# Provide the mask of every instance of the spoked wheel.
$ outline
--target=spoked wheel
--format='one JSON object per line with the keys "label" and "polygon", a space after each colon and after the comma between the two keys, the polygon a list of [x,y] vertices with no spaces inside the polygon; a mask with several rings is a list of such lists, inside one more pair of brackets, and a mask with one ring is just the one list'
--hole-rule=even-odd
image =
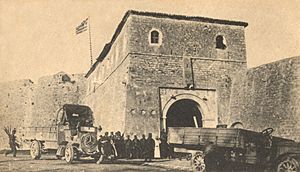
{"label": "spoked wheel", "polygon": [[73,162],[74,158],[74,149],[72,145],[67,145],[66,149],[65,150],[65,158],[66,162],[70,164],[71,163]]}
{"label": "spoked wheel", "polygon": [[300,170],[299,162],[294,158],[292,157],[288,157],[286,158],[280,162],[279,163],[277,167],[277,172],[299,172]]}
{"label": "spoked wheel", "polygon": [[39,141],[35,140],[31,142],[30,149],[30,154],[32,159],[40,159],[41,155],[41,143]]}
{"label": "spoked wheel", "polygon": [[197,171],[204,172],[206,171],[206,167],[204,157],[206,156],[201,152],[197,152],[192,158],[192,160],[191,158],[193,170]]}

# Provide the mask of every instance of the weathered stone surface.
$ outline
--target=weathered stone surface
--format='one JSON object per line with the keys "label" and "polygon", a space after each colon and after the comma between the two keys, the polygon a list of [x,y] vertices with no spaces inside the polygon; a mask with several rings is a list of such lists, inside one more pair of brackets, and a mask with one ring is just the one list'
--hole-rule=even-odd
{"label": "weathered stone surface", "polygon": [[[137,15],[134,14],[129,16],[122,30],[114,42],[111,49],[103,60],[88,77],[88,82],[89,88],[85,103],[91,106],[94,109],[96,121],[101,125],[105,131],[115,131],[120,130],[128,134],[141,136],[141,134],[153,133],[154,137],[158,137],[163,125],[163,108],[166,104],[161,99],[168,100],[173,96],[188,95],[197,97],[200,105],[203,98],[207,98],[206,103],[207,107],[211,107],[210,114],[205,114],[210,121],[207,126],[214,127],[219,123],[227,123],[230,115],[228,115],[232,81],[232,78],[240,71],[246,70],[246,58],[244,34],[244,27],[195,21],[189,21]],[[157,30],[162,37],[161,42],[157,45],[150,44],[150,31]],[[222,35],[226,40],[226,50],[216,49],[216,39],[217,35]],[[166,94],[159,93],[163,88],[168,90]],[[110,62],[110,60],[116,58],[116,55],[118,60]]]}
{"label": "weathered stone surface", "polygon": [[[29,114],[27,115],[29,119],[32,119],[28,126],[44,127],[54,125],[56,116],[58,109],[62,107],[65,103],[77,104],[81,102],[81,100],[85,94],[86,90],[86,83],[83,74],[77,74],[69,75],[63,72],[61,72],[54,75],[50,76],[41,77],[38,81],[34,90],[33,99],[35,103],[33,110],[32,116]],[[67,76],[70,80],[64,80]]]}
{"label": "weathered stone surface", "polygon": [[[128,35],[129,43],[129,51],[134,52],[152,54],[158,54],[178,56],[184,56],[203,57],[215,59],[230,59],[246,61],[246,49],[245,42],[244,27],[240,26],[234,26],[191,21],[177,20],[144,16],[138,16],[132,15],[128,22],[130,26],[128,27],[129,37]],[[149,45],[149,32],[153,29],[158,29],[162,34],[162,42],[161,46],[155,46]],[[216,49],[216,39],[217,35],[222,35],[226,40],[227,48],[224,50]]]}
{"label": "weathered stone surface", "polygon": [[[22,124],[30,122],[24,117],[28,114],[31,114],[33,109],[34,104],[32,95],[34,91],[34,83],[30,80],[20,80],[16,81],[13,81],[0,83],[0,125],[0,149],[3,149],[5,147],[9,147],[8,142],[8,137],[3,129],[6,126],[10,126],[18,129],[24,125]],[[17,130],[19,134],[19,132],[21,131]]]}
{"label": "weathered stone surface", "polygon": [[104,131],[113,132],[119,131],[124,132],[125,130],[125,119],[127,90],[128,78],[129,64],[130,60],[128,56],[128,50],[127,39],[128,35],[127,30],[128,25],[126,24],[116,39],[109,52],[105,58],[97,67],[87,78],[87,94],[83,101],[86,104],[91,107],[94,112],[95,122],[95,126],[101,125]]}
{"label": "weathered stone surface", "polygon": [[54,75],[42,77],[38,80],[38,83],[34,83],[30,80],[11,81],[11,82],[0,83],[0,112],[1,116],[0,125],[1,131],[0,140],[0,149],[7,148],[8,146],[8,138],[2,129],[5,126],[9,125],[17,129],[17,135],[19,138],[24,134],[26,127],[48,127],[55,124],[56,113],[58,109],[62,107],[63,104],[68,103],[80,103],[86,92],[86,80],[83,74],[73,74],[71,75],[61,72]]}
{"label": "weathered stone surface", "polygon": [[300,88],[300,57],[293,57],[249,69],[246,73],[240,75],[234,79],[230,105],[231,112],[231,122],[241,121],[245,127],[245,128],[257,131],[261,131],[267,127],[271,127],[275,129],[275,135],[297,140],[300,141]]}
{"label": "weathered stone surface", "polygon": [[[9,124],[15,127],[48,126],[53,124],[57,109],[65,103],[82,103],[90,106],[94,113],[95,125],[101,125],[104,131],[120,131],[130,135],[140,135],[152,132],[154,138],[159,137],[161,131],[166,128],[166,115],[171,105],[179,100],[190,99],[197,103],[202,116],[203,127],[214,127],[219,124],[231,124],[238,121],[242,122],[246,129],[260,131],[268,126],[276,129],[275,134],[300,141],[299,87],[300,83],[300,57],[291,58],[249,69],[246,66],[246,54],[244,30],[244,26],[221,23],[188,20],[165,17],[160,17],[148,15],[137,15],[133,12],[122,21],[111,41],[106,47],[99,59],[89,71],[85,78],[81,75],[69,75],[62,72],[52,76],[42,77],[36,85],[29,80],[25,80],[0,84],[0,109],[1,115],[0,127]],[[150,32],[154,30],[158,31],[161,37],[157,44],[150,43]],[[224,38],[225,49],[216,48],[216,38],[219,34]],[[0,138],[0,143],[5,143],[7,138],[4,134]]]}

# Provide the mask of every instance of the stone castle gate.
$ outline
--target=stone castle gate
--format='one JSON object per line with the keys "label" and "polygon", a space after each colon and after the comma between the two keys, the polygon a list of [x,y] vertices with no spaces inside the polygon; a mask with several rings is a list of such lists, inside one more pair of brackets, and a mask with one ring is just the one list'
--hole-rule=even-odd
{"label": "stone castle gate", "polygon": [[216,127],[218,121],[217,114],[217,99],[216,90],[212,89],[193,89],[193,90],[178,88],[161,88],[159,89],[161,108],[161,131],[167,131],[167,127],[206,127],[211,128]]}

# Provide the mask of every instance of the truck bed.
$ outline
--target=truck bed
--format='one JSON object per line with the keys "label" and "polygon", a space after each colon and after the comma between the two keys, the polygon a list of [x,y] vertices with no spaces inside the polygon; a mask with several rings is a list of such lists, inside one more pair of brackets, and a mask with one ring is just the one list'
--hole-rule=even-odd
{"label": "truck bed", "polygon": [[47,149],[56,149],[57,147],[57,128],[55,127],[26,127],[22,133],[22,137],[21,138],[24,144],[24,149],[28,149],[32,140],[46,141],[45,142],[44,144]]}
{"label": "truck bed", "polygon": [[209,143],[220,146],[221,147],[232,147],[243,148],[244,146],[244,141],[248,139],[254,139],[259,138],[260,133],[255,132],[241,129],[231,128],[205,128],[183,127],[171,127],[169,128],[168,129],[168,141],[170,144],[177,145],[189,145],[193,146],[200,145],[205,145]]}

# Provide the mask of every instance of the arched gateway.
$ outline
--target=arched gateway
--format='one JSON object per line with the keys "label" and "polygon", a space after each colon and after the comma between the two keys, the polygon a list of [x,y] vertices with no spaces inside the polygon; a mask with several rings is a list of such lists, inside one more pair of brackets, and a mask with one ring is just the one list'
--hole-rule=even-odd
{"label": "arched gateway", "polygon": [[202,115],[200,109],[200,105],[196,102],[194,100],[188,99],[182,99],[173,103],[170,107],[167,112],[166,119],[166,127],[202,127]]}
{"label": "arched gateway", "polygon": [[207,115],[209,115],[209,109],[206,101],[199,97],[192,94],[178,94],[178,95],[170,97],[170,98],[163,107],[162,121],[162,125],[161,128],[166,131],[168,127],[205,127],[206,125]]}

